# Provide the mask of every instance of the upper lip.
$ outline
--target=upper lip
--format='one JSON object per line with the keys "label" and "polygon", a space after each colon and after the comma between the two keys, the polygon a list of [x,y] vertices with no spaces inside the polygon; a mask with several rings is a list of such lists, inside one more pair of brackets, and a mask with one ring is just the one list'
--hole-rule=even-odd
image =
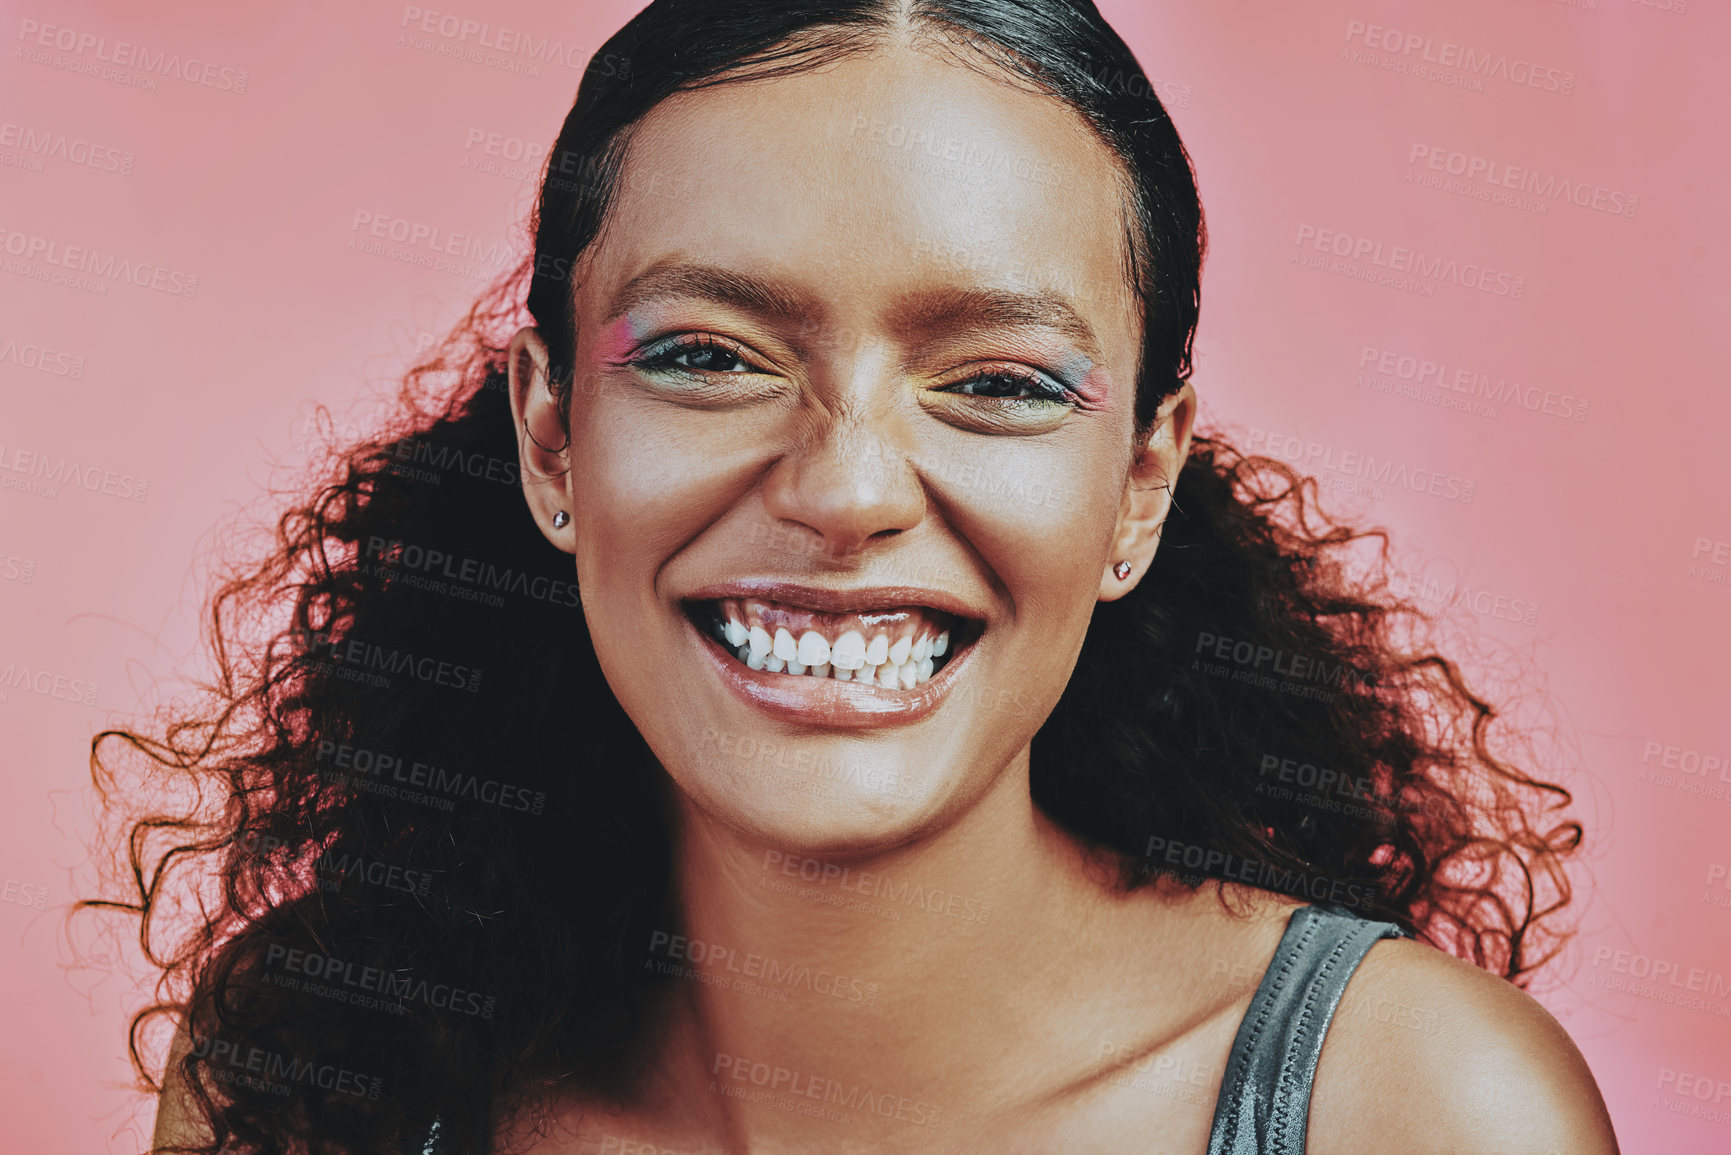
{"label": "upper lip", "polygon": [[985,620],[986,612],[949,593],[924,587],[891,585],[840,589],[817,587],[769,579],[742,579],[710,584],[683,596],[686,601],[708,601],[732,598],[741,599],[758,598],[818,612],[835,613],[879,611],[912,606],[928,607],[965,619]]}

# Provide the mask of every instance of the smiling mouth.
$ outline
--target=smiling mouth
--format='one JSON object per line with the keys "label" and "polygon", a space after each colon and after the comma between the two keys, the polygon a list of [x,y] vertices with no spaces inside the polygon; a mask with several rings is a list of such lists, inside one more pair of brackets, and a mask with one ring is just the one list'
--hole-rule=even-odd
{"label": "smiling mouth", "polygon": [[916,691],[980,636],[985,624],[927,606],[911,605],[856,611],[824,612],[759,597],[711,599],[686,603],[686,613],[733,661],[750,670],[789,678],[832,680],[901,691]]}

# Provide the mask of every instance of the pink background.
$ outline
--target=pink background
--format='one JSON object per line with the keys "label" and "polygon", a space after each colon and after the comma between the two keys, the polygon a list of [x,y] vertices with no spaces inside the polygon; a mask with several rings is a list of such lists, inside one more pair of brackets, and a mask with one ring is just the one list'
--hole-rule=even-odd
{"label": "pink background", "polygon": [[[1460,0],[1273,3],[1114,0],[1103,5],[1156,80],[1196,161],[1212,234],[1196,378],[1207,416],[1241,429],[1254,448],[1320,455],[1335,505],[1391,527],[1422,599],[1446,603],[1479,640],[1481,683],[1524,678],[1537,719],[1550,715],[1549,768],[1574,788],[1592,847],[1581,881],[1580,934],[1540,994],[1589,1058],[1628,1151],[1731,1150],[1731,743],[1730,472],[1727,468],[1727,90],[1722,73],[1731,9],[1701,0]],[[195,662],[202,556],[214,526],[296,457],[315,403],[360,421],[362,388],[386,389],[412,350],[454,320],[481,282],[350,248],[360,211],[513,244],[533,188],[472,138],[551,143],[581,72],[554,61],[529,74],[446,54],[460,39],[402,41],[405,5],[156,3],[8,2],[0,31],[0,329],[0,516],[0,873],[1,1111],[10,1150],[131,1152],[144,1144],[153,1110],[128,1091],[123,1022],[138,999],[136,956],[63,918],[91,878],[87,737],[161,696],[170,676]],[[565,41],[579,65],[636,6],[608,0],[559,5],[511,0],[450,13]],[[1429,276],[1428,292],[1341,276],[1316,240],[1389,256],[1397,246],[1507,275],[1507,295]],[[33,237],[163,267],[168,289],[198,277],[196,296],[110,281],[105,295],[37,279],[53,266],[15,251]],[[1587,205],[1527,194],[1545,209],[1490,202],[1480,173],[1444,188],[1452,152],[1569,181]],[[84,35],[198,60],[204,84],[158,74],[154,90],[69,67],[98,65]],[[1422,360],[1519,386],[1520,400],[1393,392]],[[1496,75],[1464,87],[1415,71],[1447,41],[1506,63],[1516,80],[1537,64],[1539,87]],[[1652,968],[1711,986],[1701,1007],[1625,985]],[[86,482],[34,493],[23,453],[77,461]],[[1346,452],[1393,462],[1417,487],[1365,482],[1338,467]],[[27,151],[32,134],[94,146],[95,166]],[[78,34],[42,48],[29,21]],[[54,349],[45,372],[25,347]]]}

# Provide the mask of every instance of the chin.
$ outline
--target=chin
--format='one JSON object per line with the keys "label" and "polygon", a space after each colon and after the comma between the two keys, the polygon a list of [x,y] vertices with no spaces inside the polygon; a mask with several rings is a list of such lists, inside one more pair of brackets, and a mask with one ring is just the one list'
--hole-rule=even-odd
{"label": "chin", "polygon": [[742,736],[730,739],[710,730],[707,742],[661,759],[689,803],[748,840],[791,853],[828,857],[879,853],[907,843],[940,826],[966,806],[968,790],[962,767],[942,757],[922,757],[894,742],[844,741],[818,736]]}

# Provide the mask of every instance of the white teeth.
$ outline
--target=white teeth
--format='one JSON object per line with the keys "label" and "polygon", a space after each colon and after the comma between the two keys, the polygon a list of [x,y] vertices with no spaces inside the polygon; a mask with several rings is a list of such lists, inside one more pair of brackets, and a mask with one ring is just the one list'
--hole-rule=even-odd
{"label": "white teeth", "polygon": [[808,630],[799,638],[797,646],[797,657],[799,662],[807,666],[827,665],[831,659],[831,648],[827,638],[813,630]]}
{"label": "white teeth", "polygon": [[749,625],[728,608],[719,631],[728,648],[750,669],[799,676],[808,675],[908,691],[932,678],[937,660],[950,650],[950,630],[892,640],[888,631],[868,640],[860,629],[849,629],[833,642],[817,629],[806,629],[797,639],[787,627],[777,627],[772,634],[764,625]]}
{"label": "white teeth", "polygon": [[857,630],[849,630],[838,639],[831,650],[830,659],[835,667],[852,671],[857,670],[866,664],[867,646],[862,633]]}

